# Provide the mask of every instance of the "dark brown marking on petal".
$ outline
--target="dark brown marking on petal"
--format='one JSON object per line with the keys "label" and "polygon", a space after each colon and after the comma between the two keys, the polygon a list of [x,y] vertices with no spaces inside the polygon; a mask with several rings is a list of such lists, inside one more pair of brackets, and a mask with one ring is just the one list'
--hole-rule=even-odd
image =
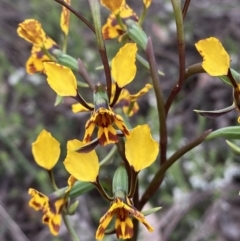
{"label": "dark brown marking on petal", "polygon": [[50,217],[47,215],[46,214],[43,218],[43,223],[48,224],[50,220]]}
{"label": "dark brown marking on petal", "polygon": [[118,136],[117,135],[112,133],[113,132],[108,132],[108,136],[109,140],[110,140],[115,143],[119,142],[118,141]]}
{"label": "dark brown marking on petal", "polygon": [[43,51],[39,51],[34,54],[36,54],[36,58],[40,59],[44,56],[44,52]]}
{"label": "dark brown marking on petal", "polygon": [[31,204],[37,208],[39,209],[43,206],[42,205],[35,201],[32,201]]}
{"label": "dark brown marking on petal", "polygon": [[30,64],[29,65],[29,72],[32,73],[36,73],[37,71],[33,63],[32,63]]}
{"label": "dark brown marking on petal", "polygon": [[97,234],[97,236],[101,236],[104,235],[106,229],[101,226],[99,226]]}
{"label": "dark brown marking on petal", "polygon": [[55,232],[58,233],[60,229],[60,225],[59,224],[55,224],[53,221],[52,219],[51,224]]}
{"label": "dark brown marking on petal", "polygon": [[127,225],[126,224],[125,235],[126,237],[127,235],[130,239],[133,235],[134,231],[133,232],[133,227],[131,227]]}
{"label": "dark brown marking on petal", "polygon": [[91,141],[91,137],[88,133],[84,138],[84,142],[86,142],[87,143]]}

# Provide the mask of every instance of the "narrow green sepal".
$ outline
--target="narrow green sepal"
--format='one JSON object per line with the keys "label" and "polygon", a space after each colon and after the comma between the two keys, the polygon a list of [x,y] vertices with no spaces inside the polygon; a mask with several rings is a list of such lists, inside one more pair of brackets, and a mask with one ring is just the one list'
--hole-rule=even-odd
{"label": "narrow green sepal", "polygon": [[95,87],[95,92],[94,90],[93,96],[95,108],[95,110],[99,109],[101,107],[108,108],[109,104],[109,100],[106,88],[107,87],[103,84],[98,83]]}
{"label": "narrow green sepal", "polygon": [[[239,73],[233,69],[231,67],[230,70],[233,77],[237,83],[240,83],[240,73]],[[223,82],[232,86],[232,84],[228,77],[229,76],[218,76],[219,79],[223,81]]]}
{"label": "narrow green sepal", "polygon": [[128,192],[128,175],[126,170],[124,166],[122,165],[120,165],[117,169],[114,174],[112,185],[113,192],[114,196],[114,198],[118,197],[124,199],[125,199],[126,195]]}
{"label": "narrow green sepal", "polygon": [[70,215],[74,215],[79,205],[79,200],[77,200],[71,204],[67,210],[67,214]]}
{"label": "narrow green sepal", "polygon": [[212,132],[207,136],[205,140],[210,140],[216,138],[222,137],[228,139],[240,139],[240,126],[232,126],[228,127],[222,128]]}
{"label": "narrow green sepal", "polygon": [[231,142],[227,140],[226,141],[226,142],[230,148],[233,153],[238,156],[240,156],[240,148],[238,146]]}
{"label": "narrow green sepal", "polygon": [[196,111],[196,113],[208,118],[213,119],[214,119],[231,111],[235,109],[235,104],[232,104],[231,106],[218,110],[211,111],[203,110],[193,110],[195,113]]}
{"label": "narrow green sepal", "polygon": [[58,63],[70,68],[71,69],[77,71],[78,71],[78,63],[77,59],[76,59],[71,56],[64,53],[60,50],[59,49],[55,49],[54,51],[53,49],[53,54],[57,59],[57,61]]}
{"label": "narrow green sepal", "polygon": [[158,211],[163,208],[161,207],[158,207],[150,209],[146,210],[140,212],[145,216],[149,215]]}
{"label": "narrow green sepal", "polygon": [[126,21],[127,29],[128,27],[128,36],[135,42],[145,50],[146,48],[148,39],[146,34],[136,22],[130,19]]}
{"label": "narrow green sepal", "polygon": [[57,94],[56,99],[54,105],[55,106],[59,105],[62,101],[63,99],[63,97],[58,95]]}

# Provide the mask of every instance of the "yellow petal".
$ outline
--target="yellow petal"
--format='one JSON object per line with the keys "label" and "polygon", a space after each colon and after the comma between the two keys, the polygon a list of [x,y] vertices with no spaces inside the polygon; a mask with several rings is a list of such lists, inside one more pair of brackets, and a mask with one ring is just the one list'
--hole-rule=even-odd
{"label": "yellow petal", "polygon": [[133,95],[130,95],[129,98],[131,101],[135,101],[142,96],[148,92],[150,88],[151,90],[152,86],[151,84],[146,84],[139,92]]}
{"label": "yellow petal", "polygon": [[53,90],[60,96],[76,96],[77,94],[77,82],[75,77],[71,69],[69,68],[53,62],[45,62],[43,63],[44,67],[45,72],[46,70],[47,79],[48,83]]}
{"label": "yellow petal", "polygon": [[46,37],[46,35],[43,29],[42,28],[41,23],[34,19],[28,19],[23,22],[19,24],[19,26],[17,30],[18,35],[23,38],[27,41],[35,45],[37,45],[41,47],[43,46],[43,42],[45,41]]}
{"label": "yellow petal", "polygon": [[212,37],[205,39],[201,40],[195,44],[196,47],[198,51],[203,58],[202,68],[210,75],[213,76],[217,76],[226,75],[230,66],[230,58],[228,54],[218,39],[213,37]]}
{"label": "yellow petal", "polygon": [[50,170],[54,167],[58,160],[60,155],[60,144],[56,139],[52,137],[51,133],[46,131],[47,130],[43,130],[39,135],[37,139],[33,144],[32,142],[32,152],[36,162],[38,165],[48,170]]}
{"label": "yellow petal", "polygon": [[105,234],[105,231],[107,227],[111,221],[115,212],[115,205],[116,207],[115,201],[113,205],[112,204],[109,210],[104,214],[105,215],[101,217],[99,224],[99,226],[96,232],[96,239],[98,240],[102,240]]}
{"label": "yellow petal", "polygon": [[152,0],[143,0],[143,2],[146,8],[149,8],[150,4],[151,4]]}
{"label": "yellow petal", "polygon": [[149,166],[154,162],[157,157],[159,151],[159,147],[158,143],[154,140],[153,139],[151,135],[149,126],[147,125],[140,125],[135,128],[132,131],[129,138],[126,139],[125,147],[125,151],[126,157],[129,163],[134,169],[137,172]]}
{"label": "yellow petal", "polygon": [[61,216],[60,214],[52,215],[48,213],[47,213],[43,215],[42,221],[43,223],[48,225],[51,233],[52,234],[56,236],[58,235],[60,229],[61,223]]}
{"label": "yellow petal", "polygon": [[[51,59],[43,52],[42,48],[36,45],[33,45],[31,52],[31,55],[26,64],[26,70],[28,74],[33,74],[39,72],[43,72],[43,62],[48,61]],[[57,44],[50,38],[48,36],[44,42],[45,49],[46,48],[51,54],[51,50],[58,48]]]}
{"label": "yellow petal", "polygon": [[79,148],[85,144],[85,143],[78,140],[72,140],[67,142],[67,148],[68,150],[66,159],[64,160],[64,164],[67,171],[77,179],[81,181],[91,182],[95,182],[98,175],[99,169],[99,165],[98,158],[95,151],[93,151],[86,153],[79,153],[75,151],[79,149]]}
{"label": "yellow petal", "polygon": [[[73,113],[84,112],[89,112],[89,109],[86,108],[79,103],[74,104],[72,105],[72,109]],[[91,103],[87,103],[88,105],[94,108],[94,107]]]}
{"label": "yellow petal", "polygon": [[136,67],[135,63],[137,50],[137,45],[134,43],[129,43],[125,45],[118,51],[117,55],[113,58],[112,63],[112,74],[113,78],[118,85],[118,86],[122,88],[133,80],[136,74]]}
{"label": "yellow petal", "polygon": [[51,233],[54,235],[58,235],[60,229],[61,223],[61,212],[63,207],[66,203],[66,201],[63,197],[62,199],[54,200],[50,200],[49,207],[49,208],[44,211],[44,214],[42,220],[43,223],[48,225]]}
{"label": "yellow petal", "polygon": [[71,190],[77,180],[73,175],[70,175],[67,182],[68,183],[68,187],[65,192],[67,193],[68,192]]}
{"label": "yellow petal", "polygon": [[[111,39],[115,38],[119,36],[121,37],[125,32],[125,26],[124,24],[124,29],[121,28],[119,24],[117,24],[116,16],[114,14],[110,14],[110,15],[107,20],[106,24],[102,27],[102,31],[104,39]],[[121,16],[123,22],[124,22],[129,19],[134,20],[132,21],[138,22],[138,18],[139,19],[136,13],[126,4],[125,4],[121,6],[119,15]],[[120,41],[121,41],[120,37],[119,40]]]}
{"label": "yellow petal", "polygon": [[[70,16],[70,12],[67,8],[66,9],[63,5],[62,10],[60,21],[60,24],[61,28],[65,35],[68,35],[69,27]],[[71,0],[63,0],[69,5],[71,4]]]}
{"label": "yellow petal", "polygon": [[43,61],[45,61],[50,60],[48,56],[43,54],[42,55],[38,55],[36,52],[34,55],[33,53],[27,61],[26,64],[26,70],[28,74],[34,74],[38,72],[43,72]]}
{"label": "yellow petal", "polygon": [[102,30],[103,37],[105,40],[110,39],[116,38],[117,37],[123,33],[125,32],[121,29],[121,28],[119,24],[116,24],[116,18],[114,14],[111,14],[108,18],[106,23],[103,25]]}
{"label": "yellow petal", "polygon": [[107,8],[113,13],[116,15],[118,14],[120,10],[122,5],[125,4],[125,0],[101,0],[101,4]]}
{"label": "yellow petal", "polygon": [[29,206],[33,208],[33,209],[37,211],[41,210],[45,210],[47,205],[48,205],[49,201],[49,198],[45,195],[42,193],[37,191],[37,190],[31,188],[28,190],[28,194],[32,197],[29,202]]}

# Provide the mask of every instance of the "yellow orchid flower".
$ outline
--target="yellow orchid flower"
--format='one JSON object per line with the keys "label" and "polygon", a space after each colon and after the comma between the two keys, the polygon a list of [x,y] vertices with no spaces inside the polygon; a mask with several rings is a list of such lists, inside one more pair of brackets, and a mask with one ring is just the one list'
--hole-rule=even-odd
{"label": "yellow orchid flower", "polygon": [[230,58],[228,54],[218,39],[214,37],[212,37],[205,39],[201,40],[195,44],[196,48],[203,58],[202,68],[210,75],[213,76],[217,76],[226,75],[230,66]]}
{"label": "yellow orchid flower", "polygon": [[85,143],[78,140],[72,140],[67,142],[67,155],[64,161],[64,164],[67,171],[72,175],[69,179],[68,182],[69,186],[73,186],[74,179],[87,182],[96,182],[99,170],[99,165],[98,158],[95,151],[94,150],[87,153],[78,153],[77,150],[82,147]]}
{"label": "yellow orchid flower", "polygon": [[37,164],[47,170],[51,170],[56,164],[59,158],[60,154],[60,144],[56,139],[52,137],[51,133],[46,131],[47,130],[43,130],[39,135],[34,143],[32,143],[32,152],[35,160]]}
{"label": "yellow orchid flower", "polygon": [[31,51],[31,55],[27,61],[26,64],[26,69],[27,73],[32,74],[43,71],[43,67],[42,63],[45,61],[49,61],[50,59],[48,55],[47,56],[43,50],[44,47],[50,54],[54,49],[58,49],[58,45],[51,38],[47,36],[42,27],[41,23],[34,19],[26,19],[26,20],[19,24],[19,26],[17,30],[18,35],[27,41],[33,44],[32,50]]}
{"label": "yellow orchid flower", "polygon": [[[105,7],[109,9],[111,12],[106,22],[102,28],[102,33],[105,40],[114,38],[119,37],[118,40],[120,41],[122,40],[122,36],[125,34],[126,30],[127,29],[125,24],[127,20],[131,19],[132,20],[140,24],[141,26],[138,15],[127,5],[125,0],[114,0],[116,1],[108,0],[101,0],[101,4]],[[152,0],[143,0],[144,8],[144,14],[146,14],[146,10],[148,9],[151,4]],[[120,17],[122,22],[120,25],[116,17]]]}
{"label": "yellow orchid flower", "polygon": [[103,25],[102,30],[103,37],[105,40],[114,38],[119,37],[119,41],[121,41],[121,38],[124,34],[126,30],[126,26],[124,24],[124,30],[117,22],[116,16],[116,12],[118,13],[123,22],[124,22],[129,19],[131,19],[136,22],[138,22],[139,19],[136,13],[126,4],[123,4],[119,7],[121,8],[114,11],[110,11],[113,13],[111,14],[110,14],[106,22],[107,23]]}
{"label": "yellow orchid flower", "polygon": [[54,235],[58,235],[60,229],[61,223],[61,218],[62,220],[61,213],[62,209],[66,203],[66,200],[63,198],[55,200],[41,193],[34,189],[30,188],[28,192],[31,197],[30,201],[29,202],[29,206],[33,208],[36,211],[41,211],[43,214],[42,221],[43,223],[48,225],[51,233]]}
{"label": "yellow orchid flower", "polygon": [[93,112],[90,118],[87,122],[85,126],[85,131],[84,140],[85,142],[89,142],[91,141],[91,137],[96,125],[98,128],[98,135],[97,133],[99,143],[100,145],[105,146],[105,145],[118,142],[118,139],[116,129],[112,125],[116,125],[122,132],[125,136],[129,136],[129,131],[124,122],[121,116],[113,112],[113,110],[108,106],[107,108],[101,107]]}
{"label": "yellow orchid flower", "polygon": [[[122,108],[124,113],[130,117],[138,112],[139,108],[137,101],[137,99],[138,99],[149,91],[152,87],[152,85],[150,84],[146,84],[140,91],[135,94],[130,94],[128,90],[124,88],[122,90],[118,99],[118,100],[114,106],[114,108],[118,108],[120,107]],[[113,90],[115,87],[115,85],[113,85]]]}
{"label": "yellow orchid flower", "polygon": [[[62,6],[62,10],[60,20],[60,26],[65,35],[68,35],[69,28],[70,16],[70,12],[66,7]],[[69,5],[71,4],[71,0],[63,0]]]}
{"label": "yellow orchid flower", "polygon": [[125,0],[113,0],[115,1],[109,0],[101,0],[101,4],[110,10],[112,13],[117,14],[119,13],[121,8],[123,5],[124,3],[125,5]]}
{"label": "yellow orchid flower", "polygon": [[136,209],[132,204],[129,198],[126,197],[126,199],[124,202],[121,198],[117,197],[112,203],[110,208],[106,213],[100,220],[100,223],[98,228],[96,232],[96,239],[98,240],[102,240],[104,236],[107,227],[113,218],[115,216],[116,216],[115,225],[116,234],[118,239],[128,239],[132,237],[134,233],[133,224],[132,220],[130,216],[131,215],[145,225],[149,232],[153,232],[153,229],[148,223],[145,218],[143,214]]}
{"label": "yellow orchid flower", "polygon": [[[232,75],[230,68],[230,57],[227,52],[218,39],[214,37],[210,37],[199,41],[195,44],[196,48],[203,58],[202,68],[210,75],[213,76],[218,76],[227,75],[230,79],[231,83],[233,87],[233,105],[223,109],[219,110],[208,111],[202,110],[194,110],[199,114],[211,118],[215,118],[220,116],[234,109],[240,112],[240,84],[236,82]],[[240,123],[240,116],[237,121]]]}
{"label": "yellow orchid flower", "polygon": [[[96,85],[94,95],[94,106],[84,101],[77,91],[77,82],[72,70],[59,64],[51,62],[45,62],[44,65],[48,83],[53,90],[60,96],[70,96],[79,101],[80,106],[75,104],[72,108],[74,112],[79,111],[93,111],[90,118],[87,122],[85,126],[86,131],[84,136],[84,140],[86,143],[91,141],[92,134],[96,126],[98,127],[98,135],[97,133],[99,144],[104,145],[115,143],[119,140],[117,134],[115,127],[121,130],[124,135],[128,137],[129,132],[121,116],[115,113],[112,108],[115,103],[110,103],[107,95],[105,86],[98,84]],[[114,80],[120,91],[124,86],[128,84],[134,79],[136,72],[136,67],[135,63],[136,57],[137,47],[135,43],[128,43],[122,47],[112,61],[112,75]]]}
{"label": "yellow orchid flower", "polygon": [[[149,126],[147,125],[139,125],[131,131],[130,137],[126,139],[125,146],[125,151],[126,157],[129,163],[133,168],[135,172],[138,172],[147,167],[151,165],[156,159],[159,152],[159,144],[153,139],[151,135]],[[133,150],[137,150],[138,151],[133,151]]]}

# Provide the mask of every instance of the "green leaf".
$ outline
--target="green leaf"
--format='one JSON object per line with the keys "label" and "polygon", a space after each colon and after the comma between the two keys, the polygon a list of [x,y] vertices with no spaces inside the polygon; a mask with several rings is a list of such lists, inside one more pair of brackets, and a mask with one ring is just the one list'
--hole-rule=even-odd
{"label": "green leaf", "polygon": [[154,208],[142,211],[140,212],[145,216],[146,216],[156,212],[160,210],[162,207],[157,207],[155,208]]}
{"label": "green leaf", "polygon": [[[80,196],[85,193],[89,192],[90,190],[94,189],[95,186],[92,183],[86,182],[77,181],[74,185],[70,191],[69,197],[71,198],[75,198]],[[51,196],[57,198],[64,197],[62,196],[66,195],[65,191],[66,191],[68,187],[64,187],[52,193]]]}
{"label": "green leaf", "polygon": [[228,139],[240,139],[240,126],[232,126],[228,127],[222,128],[212,132],[207,136],[205,140],[210,140],[215,138],[222,137]]}
{"label": "green leaf", "polygon": [[230,148],[233,153],[238,156],[240,156],[240,147],[239,147],[233,143],[227,140],[226,141],[226,142]]}
{"label": "green leaf", "polygon": [[62,101],[63,99],[63,97],[58,95],[56,95],[56,99],[54,105],[55,106],[59,105]]}
{"label": "green leaf", "polygon": [[236,108],[235,104],[233,103],[232,105],[223,109],[211,111],[203,110],[192,110],[195,112],[205,117],[212,119],[214,119],[231,111]]}
{"label": "green leaf", "polygon": [[[240,83],[240,73],[239,73],[233,69],[231,67],[230,69],[232,74],[234,78],[237,83]],[[231,82],[227,76],[219,76],[218,78],[223,81],[223,82],[232,86]]]}

